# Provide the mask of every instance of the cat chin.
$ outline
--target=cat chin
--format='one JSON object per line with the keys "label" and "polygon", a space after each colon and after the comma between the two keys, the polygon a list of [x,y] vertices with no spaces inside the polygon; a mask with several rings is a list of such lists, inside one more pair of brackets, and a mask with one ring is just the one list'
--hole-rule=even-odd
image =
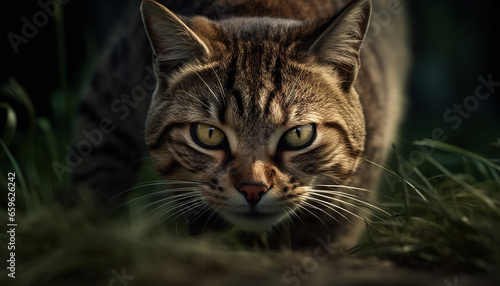
{"label": "cat chin", "polygon": [[285,213],[261,213],[255,212],[253,213],[222,213],[222,216],[229,222],[238,228],[244,231],[253,232],[258,232],[267,231],[278,224],[289,216]]}

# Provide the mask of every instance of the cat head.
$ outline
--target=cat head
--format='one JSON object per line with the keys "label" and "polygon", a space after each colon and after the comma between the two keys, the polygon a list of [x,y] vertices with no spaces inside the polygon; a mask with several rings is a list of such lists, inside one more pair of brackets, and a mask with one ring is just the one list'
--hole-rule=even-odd
{"label": "cat head", "polygon": [[327,179],[338,184],[346,184],[355,172],[362,156],[365,138],[365,121],[358,94],[353,87],[360,65],[360,51],[371,13],[371,2],[367,0],[355,0],[334,18],[305,21],[269,18],[237,18],[215,21],[202,17],[185,18],[178,16],[154,1],[144,1],[141,8],[144,24],[153,49],[157,87],[154,93],[146,125],[146,141],[155,166],[165,179],[180,179],[201,182],[201,200],[231,223],[245,230],[262,230],[271,228],[295,211],[307,198],[308,192],[319,180]]}

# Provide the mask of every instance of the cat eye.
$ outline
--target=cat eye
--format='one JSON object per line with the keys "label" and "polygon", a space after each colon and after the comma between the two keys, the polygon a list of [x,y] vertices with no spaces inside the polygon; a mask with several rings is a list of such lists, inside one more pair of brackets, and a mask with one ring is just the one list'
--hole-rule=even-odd
{"label": "cat eye", "polygon": [[206,124],[201,123],[191,124],[191,133],[193,138],[196,143],[202,147],[209,149],[218,149],[222,147],[226,140],[225,134],[219,129],[213,126]]}
{"label": "cat eye", "polygon": [[291,129],[286,132],[282,137],[282,143],[286,149],[301,149],[309,146],[314,140],[316,133],[316,128],[315,124],[307,124],[309,125],[298,126]]}

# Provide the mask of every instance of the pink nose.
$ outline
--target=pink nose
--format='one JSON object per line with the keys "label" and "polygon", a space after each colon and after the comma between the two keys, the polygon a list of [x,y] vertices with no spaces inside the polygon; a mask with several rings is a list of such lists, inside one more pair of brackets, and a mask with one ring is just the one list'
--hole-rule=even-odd
{"label": "pink nose", "polygon": [[261,185],[253,185],[247,184],[249,185],[244,185],[242,186],[238,189],[245,197],[247,201],[251,204],[255,204],[259,201],[262,194],[266,192],[268,190],[267,186]]}

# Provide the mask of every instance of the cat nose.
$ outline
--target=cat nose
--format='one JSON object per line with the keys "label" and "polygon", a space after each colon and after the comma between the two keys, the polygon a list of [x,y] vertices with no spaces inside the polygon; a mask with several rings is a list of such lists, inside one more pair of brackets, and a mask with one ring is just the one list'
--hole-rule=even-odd
{"label": "cat nose", "polygon": [[267,192],[268,188],[266,185],[262,184],[241,184],[239,188],[238,187],[238,191],[244,195],[246,199],[251,205],[255,205],[260,199],[262,195],[266,192]]}

